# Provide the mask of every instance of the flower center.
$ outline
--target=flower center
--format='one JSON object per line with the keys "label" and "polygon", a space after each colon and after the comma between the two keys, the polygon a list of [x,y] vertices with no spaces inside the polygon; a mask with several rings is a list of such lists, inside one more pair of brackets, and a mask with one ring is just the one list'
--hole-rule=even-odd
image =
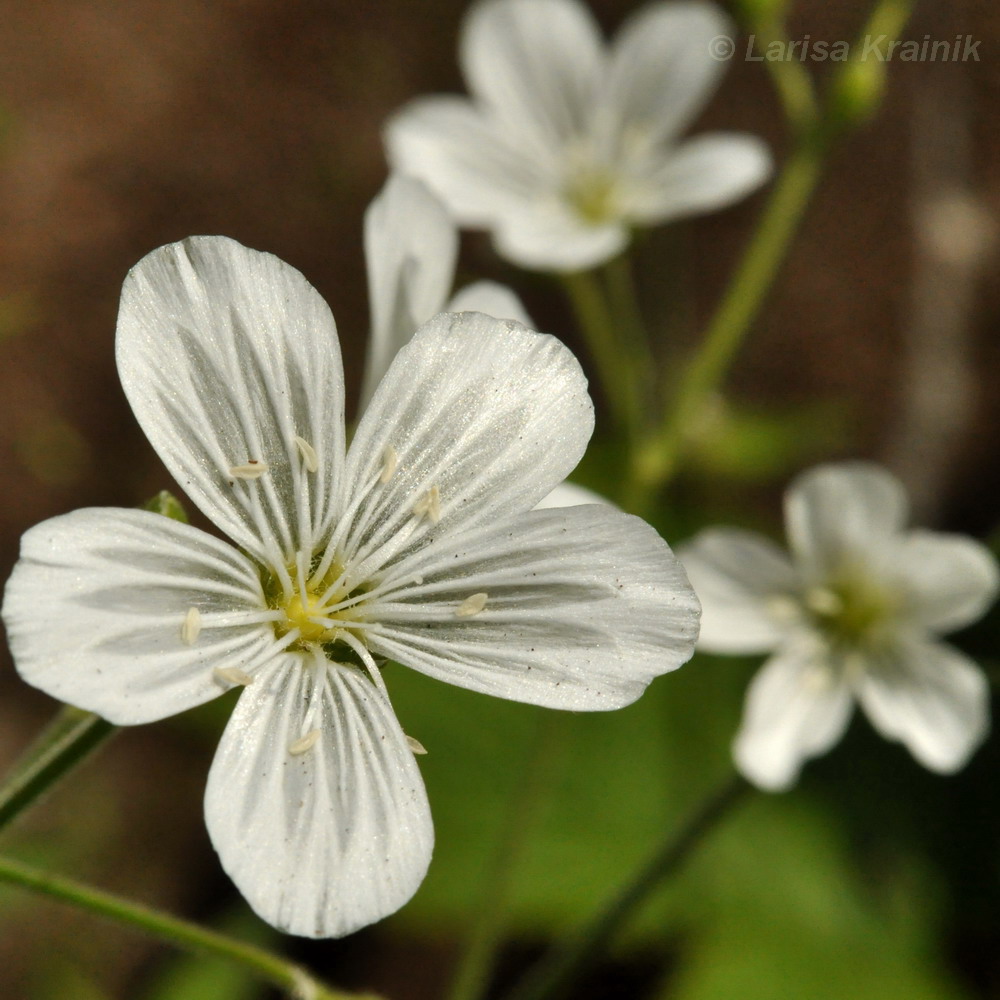
{"label": "flower center", "polygon": [[[275,634],[280,640],[294,631],[298,634],[289,649],[302,649],[321,644],[330,654],[335,652],[338,660],[342,660],[341,651],[350,660],[355,659],[350,651],[359,642],[363,643],[363,628],[356,627],[366,620],[362,607],[367,588],[363,586],[349,591],[343,584],[342,568],[335,562],[321,578],[298,573],[296,567],[289,567],[287,576],[293,585],[290,593],[276,575],[270,573],[264,583],[268,606],[284,614],[274,622]],[[330,643],[338,646],[336,650],[329,649]]]}
{"label": "flower center", "polygon": [[294,628],[298,628],[303,642],[320,642],[327,638],[332,638],[331,629],[315,620],[322,616],[323,608],[320,594],[310,593],[303,595],[296,593],[285,606],[286,621],[277,625],[279,635],[286,634]]}
{"label": "flower center", "polygon": [[876,644],[882,638],[896,611],[897,603],[889,593],[862,574],[846,573],[837,576],[828,585],[812,587],[804,594],[804,604],[815,625],[834,646],[856,648]]}
{"label": "flower center", "polygon": [[564,190],[565,196],[577,214],[590,224],[597,225],[613,220],[617,215],[616,183],[610,172],[603,168],[592,165],[581,165],[571,173]]}

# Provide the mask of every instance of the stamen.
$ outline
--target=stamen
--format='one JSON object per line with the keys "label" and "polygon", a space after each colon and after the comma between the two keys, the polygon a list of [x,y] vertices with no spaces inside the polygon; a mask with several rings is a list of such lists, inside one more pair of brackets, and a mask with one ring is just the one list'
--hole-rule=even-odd
{"label": "stamen", "polygon": [[218,682],[236,686],[247,686],[253,682],[253,678],[238,667],[218,667],[213,670],[213,676]]}
{"label": "stamen", "polygon": [[180,635],[183,642],[188,645],[193,645],[201,631],[201,617],[200,612],[197,607],[192,606],[188,610],[182,623]]}
{"label": "stamen", "polygon": [[310,750],[315,744],[319,738],[320,734],[320,729],[313,729],[289,745],[288,750],[289,754],[296,756],[302,755]]}
{"label": "stamen", "polygon": [[802,685],[805,690],[813,694],[820,694],[828,691],[833,688],[834,678],[832,672],[828,667],[816,664],[808,669],[802,676]]}
{"label": "stamen", "polygon": [[801,604],[789,595],[778,595],[766,599],[766,609],[771,616],[782,624],[788,624],[797,621],[801,616]]}
{"label": "stamen", "polygon": [[383,454],[383,464],[381,473],[379,477],[379,482],[384,485],[390,481],[396,470],[398,462],[398,454],[392,445],[387,445]]}
{"label": "stamen", "polygon": [[413,508],[413,513],[419,518],[426,516],[432,524],[437,524],[441,518],[441,508],[439,486],[433,485],[417,502]]}
{"label": "stamen", "polygon": [[480,613],[484,608],[487,602],[488,596],[487,592],[481,592],[469,596],[463,600],[455,610],[456,617],[470,617]]}
{"label": "stamen", "polygon": [[413,736],[406,735],[406,741],[411,751],[416,755],[425,755],[427,752],[426,748],[417,740]]}
{"label": "stamen", "polygon": [[318,470],[318,457],[316,452],[312,445],[297,434],[294,438],[295,443],[300,453],[307,472],[314,473]]}
{"label": "stamen", "polygon": [[256,459],[250,459],[246,464],[230,467],[228,471],[232,478],[244,480],[254,480],[259,479],[262,475],[268,471],[269,467],[267,463]]}
{"label": "stamen", "polygon": [[808,609],[819,616],[832,616],[840,614],[844,609],[844,601],[839,595],[829,588],[818,586],[809,589],[805,595],[805,603]]}

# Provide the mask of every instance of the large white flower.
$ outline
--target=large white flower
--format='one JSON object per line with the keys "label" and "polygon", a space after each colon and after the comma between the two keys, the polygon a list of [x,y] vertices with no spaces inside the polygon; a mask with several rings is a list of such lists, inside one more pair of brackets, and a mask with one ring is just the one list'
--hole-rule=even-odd
{"label": "large white flower", "polygon": [[796,480],[786,495],[785,518],[791,558],[764,537],[736,529],[714,528],[702,532],[681,550],[681,558],[705,609],[699,647],[722,654],[773,652],[750,686],[743,722],[734,747],[738,768],[757,785],[778,791],[793,783],[804,760],[827,750],[845,731],[855,698],[883,737],[903,742],[918,761],[934,771],[949,773],[960,768],[988,733],[988,683],[977,665],[937,637],[980,618],[997,593],[998,565],[988,550],[968,537],[918,530],[904,531],[908,504],[901,484],[882,468],[862,462],[820,466]]}
{"label": "large white flower", "polygon": [[153,251],[130,272],[123,290],[116,347],[123,386],[139,422],[174,478],[232,543],[155,514],[139,510],[85,509],[44,522],[26,533],[2,609],[18,671],[33,685],[122,725],[152,721],[205,702],[232,686],[244,686],[209,774],[205,806],[208,829],[224,866],[257,913],[280,929],[308,936],[338,936],[391,913],[414,893],[429,863],[433,838],[427,798],[408,742],[391,708],[379,668],[390,659],[469,689],[541,705],[577,710],[610,709],[632,702],[652,679],[689,658],[697,629],[698,602],[671,551],[644,522],[597,504],[554,512],[530,510],[579,461],[591,432],[593,415],[582,371],[556,339],[474,313],[442,314],[424,326],[397,355],[345,450],[343,377],[335,325],[327,306],[296,269],[224,238],[196,238]]}
{"label": "large white flower", "polygon": [[575,0],[482,0],[467,14],[460,40],[460,61],[472,99],[439,95],[415,100],[391,118],[386,130],[387,151],[394,168],[426,180],[462,224],[492,230],[498,252],[517,264],[544,270],[573,271],[597,265],[624,249],[632,226],[645,226],[728,206],[757,188],[771,173],[771,160],[765,145],[754,136],[720,131],[681,141],[680,135],[699,113],[715,87],[725,64],[712,57],[711,40],[733,32],[729,21],[714,5],[702,2],[667,2],[648,5],[626,21],[609,50],[588,10]]}

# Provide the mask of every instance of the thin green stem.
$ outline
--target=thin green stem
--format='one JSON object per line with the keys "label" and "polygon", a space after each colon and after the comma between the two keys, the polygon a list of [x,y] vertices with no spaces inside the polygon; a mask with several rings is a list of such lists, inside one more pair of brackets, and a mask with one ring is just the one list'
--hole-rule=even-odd
{"label": "thin green stem", "polygon": [[819,179],[827,144],[818,131],[801,137],[783,169],[766,207],[761,221],[723,298],[709,324],[702,346],[686,370],[659,432],[647,439],[632,466],[627,509],[642,509],[648,504],[650,493],[663,486],[674,473],[689,430],[697,421],[706,400],[720,385],[743,342],[769,291]]}
{"label": "thin green stem", "polygon": [[617,333],[618,329],[597,276],[594,272],[579,272],[562,275],[563,284],[574,310],[578,325],[583,333],[615,421],[633,435],[641,418],[641,404],[632,381],[627,353],[623,350]]}
{"label": "thin green stem", "polygon": [[337,990],[319,981],[304,969],[268,951],[78,882],[50,874],[5,857],[0,857],[0,880],[45,895],[139,930],[179,948],[202,953],[240,964],[260,978],[286,991],[297,1000],[377,1000],[372,994],[360,995]]}
{"label": "thin green stem", "polygon": [[701,804],[678,831],[667,838],[613,900],[572,940],[546,957],[508,993],[505,1000],[560,1000],[569,990],[605,953],[614,936],[657,889],[679,870],[711,831],[741,799],[751,787],[741,777],[735,776]]}
{"label": "thin green stem", "polygon": [[649,340],[639,303],[629,253],[623,253],[609,261],[602,269],[612,313],[621,332],[622,348],[628,351],[628,361],[632,384],[632,392],[637,395],[640,405],[648,400],[648,393],[654,369]]}
{"label": "thin green stem", "polygon": [[[819,107],[817,95],[810,73],[803,62],[795,59],[766,59],[765,64],[783,109],[785,118],[795,131],[806,130],[819,119]],[[754,25],[754,40],[759,53],[765,54],[770,44],[777,43],[781,46],[781,51],[788,52],[789,41],[787,31],[782,22],[769,21]]]}
{"label": "thin green stem", "polygon": [[530,831],[532,817],[552,774],[553,746],[564,722],[559,713],[546,712],[539,721],[535,738],[528,753],[524,776],[515,789],[486,878],[479,894],[479,911],[460,958],[446,1000],[475,1000],[484,995],[489,984],[496,953],[504,934],[510,884]]}
{"label": "thin green stem", "polygon": [[66,705],[24,754],[0,786],[0,831],[4,828],[60,778],[116,732],[116,726],[91,713]]}

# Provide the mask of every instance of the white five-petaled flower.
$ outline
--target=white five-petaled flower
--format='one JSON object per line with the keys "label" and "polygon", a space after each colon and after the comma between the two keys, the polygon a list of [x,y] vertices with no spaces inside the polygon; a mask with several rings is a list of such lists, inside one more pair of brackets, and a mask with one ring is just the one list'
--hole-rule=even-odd
{"label": "white five-petaled flower", "polygon": [[343,376],[334,321],[326,304],[296,269],[224,238],[202,237],[158,249],[133,268],[123,288],[116,349],[122,382],[138,421],[176,481],[233,544],[149,511],[88,508],[44,522],[26,533],[2,611],[21,676],[52,695],[124,725],[156,720],[207,701],[235,685],[243,688],[209,773],[205,804],[207,826],[223,865],[257,913],[280,929],[307,936],[339,936],[391,913],[413,895],[428,866],[434,836],[415,753],[390,705],[379,667],[389,659],[469,689],[546,706],[582,710],[612,709],[635,700],[651,680],[689,658],[697,630],[698,606],[682,567],[646,523],[598,504],[559,511],[530,509],[578,462],[592,430],[593,412],[579,364],[556,339],[474,313],[442,314],[426,324],[398,354],[345,448]]}
{"label": "white five-petaled flower", "polygon": [[575,0],[482,0],[467,14],[460,40],[460,62],[472,99],[444,96],[419,98],[396,114],[386,128],[386,146],[394,169],[420,177],[439,194],[460,224],[491,229],[499,253],[517,264],[542,270],[575,271],[598,265],[623,250],[631,228],[715,210],[739,200],[762,184],[771,173],[771,158],[764,143],[752,135],[714,132],[683,141],[680,137],[713,92],[725,64],[712,57],[711,40],[733,33],[727,18],[713,5],[699,0],[650,4],[627,20],[609,49],[589,11]]}
{"label": "white five-petaled flower", "polygon": [[823,465],[799,477],[786,494],[785,519],[791,558],[764,537],[738,529],[708,528],[683,547],[680,555],[704,607],[699,649],[728,654],[773,652],[750,686],[742,725],[733,748],[742,773],[761,787],[779,791],[793,783],[804,760],[826,751],[845,731],[855,698],[883,737],[903,742],[918,761],[934,771],[949,773],[961,767],[988,732],[988,684],[979,667],[937,637],[980,618],[998,591],[997,562],[986,548],[967,537],[920,530],[904,531],[908,505],[901,483],[879,466],[857,462]]}

